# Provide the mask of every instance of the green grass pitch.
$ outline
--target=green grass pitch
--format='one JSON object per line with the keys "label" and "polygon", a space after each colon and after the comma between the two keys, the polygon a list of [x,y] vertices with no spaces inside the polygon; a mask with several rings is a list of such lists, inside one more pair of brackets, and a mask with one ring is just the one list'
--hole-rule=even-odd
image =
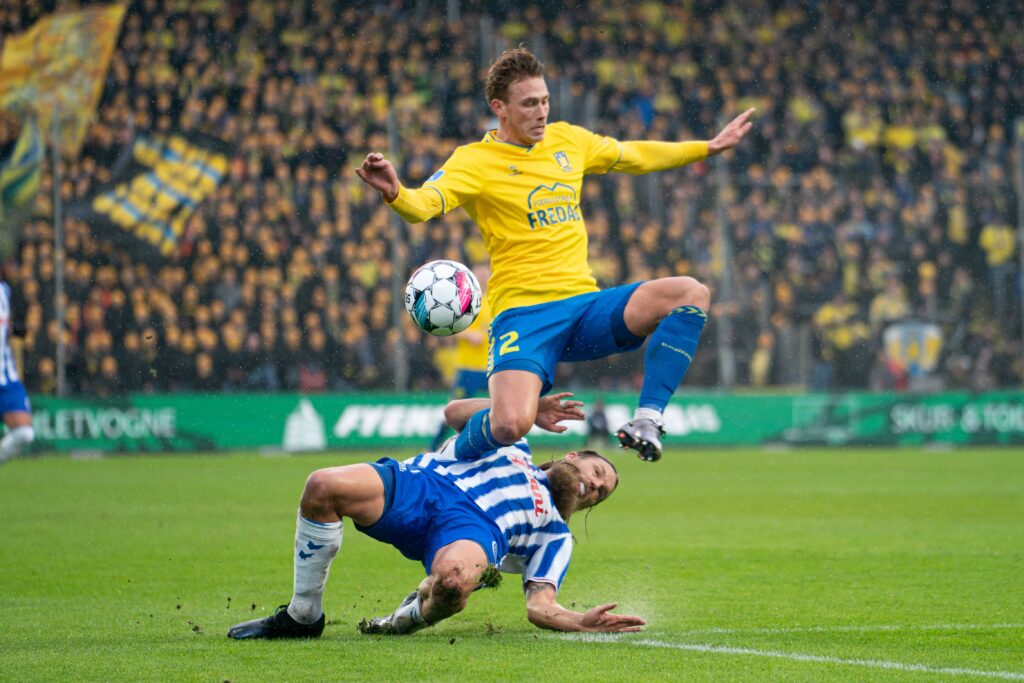
{"label": "green grass pitch", "polygon": [[517,576],[506,576],[500,589],[475,594],[464,614],[407,638],[363,637],[354,628],[359,618],[388,613],[422,578],[421,567],[346,526],[343,549],[332,569],[325,601],[328,625],[322,640],[305,642],[232,642],[224,633],[235,622],[267,614],[290,597],[294,519],[303,480],[314,468],[375,458],[381,454],[268,457],[253,454],[139,457],[78,460],[57,456],[17,460],[0,469],[0,680],[403,681],[891,680],[895,681],[1024,680],[1024,453],[1007,450],[835,450],[776,452],[728,450],[673,451],[653,465],[617,453],[622,483],[608,503],[572,521],[577,548],[560,600],[579,609],[610,600],[650,622],[644,633],[609,637],[587,637],[539,631],[526,621]]}

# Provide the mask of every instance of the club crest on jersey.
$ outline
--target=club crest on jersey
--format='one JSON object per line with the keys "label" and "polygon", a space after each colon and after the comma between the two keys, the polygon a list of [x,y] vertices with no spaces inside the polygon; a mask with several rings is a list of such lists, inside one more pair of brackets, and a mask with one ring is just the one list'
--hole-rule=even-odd
{"label": "club crest on jersey", "polygon": [[566,173],[571,173],[573,170],[566,153],[563,151],[554,152],[554,157],[560,168]]}
{"label": "club crest on jersey", "polygon": [[512,176],[516,176],[522,174],[522,170],[521,172],[515,165],[511,165],[507,168],[509,168],[510,174]]}

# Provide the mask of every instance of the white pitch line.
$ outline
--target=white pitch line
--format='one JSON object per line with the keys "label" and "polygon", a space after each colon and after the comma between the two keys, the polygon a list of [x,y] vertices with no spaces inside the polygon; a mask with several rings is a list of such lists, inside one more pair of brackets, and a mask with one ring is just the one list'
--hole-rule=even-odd
{"label": "white pitch line", "polygon": [[585,642],[602,643],[619,643],[633,646],[663,648],[705,653],[754,656],[782,659],[794,661],[846,665],[889,670],[921,672],[954,676],[971,676],[1020,681],[1024,681],[1024,673],[1005,671],[990,671],[956,667],[940,667],[882,660],[850,659],[831,656],[784,652],[749,648],[669,642],[650,639],[627,639],[617,635],[603,635],[585,634],[568,637]]}
{"label": "white pitch line", "polygon": [[943,624],[921,625],[863,625],[829,626],[792,627],[776,628],[718,628],[694,629],[677,632],[678,635],[690,636],[695,635],[765,635],[795,633],[872,632],[925,631],[997,630],[1003,630],[1024,629],[1024,623],[1000,623],[998,624]]}

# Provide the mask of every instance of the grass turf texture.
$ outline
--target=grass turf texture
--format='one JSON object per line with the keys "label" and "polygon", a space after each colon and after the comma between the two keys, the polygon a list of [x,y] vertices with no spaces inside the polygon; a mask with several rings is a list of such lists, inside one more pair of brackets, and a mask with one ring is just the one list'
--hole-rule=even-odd
{"label": "grass turf texture", "polygon": [[560,600],[581,609],[609,600],[650,622],[645,633],[584,642],[577,637],[541,631],[526,622],[518,577],[508,575],[499,590],[475,593],[464,614],[408,638],[365,637],[355,632],[358,619],[388,613],[422,578],[420,566],[346,526],[343,548],[332,569],[325,601],[328,623],[323,639],[305,642],[232,642],[223,635],[232,623],[264,615],[290,597],[295,509],[306,474],[318,467],[359,462],[375,454],[263,457],[249,454],[110,458],[92,461],[53,457],[15,461],[0,469],[0,609],[0,680],[601,680],[946,680],[978,677],[977,672],[1024,679],[1024,454],[1003,450],[938,452],[839,449],[824,451],[674,451],[652,465],[618,453],[622,483],[615,495],[589,517],[589,539],[582,514],[572,522],[578,545]]}

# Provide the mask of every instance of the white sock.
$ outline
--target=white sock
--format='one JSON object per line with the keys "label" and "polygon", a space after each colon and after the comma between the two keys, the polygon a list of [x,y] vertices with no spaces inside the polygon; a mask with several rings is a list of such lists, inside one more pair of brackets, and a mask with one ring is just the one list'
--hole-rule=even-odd
{"label": "white sock", "polygon": [[34,440],[34,428],[28,424],[12,428],[0,441],[0,462],[6,461],[17,455],[20,451]]}
{"label": "white sock", "polygon": [[322,597],[331,563],[339,551],[342,540],[342,522],[320,523],[305,519],[300,514],[297,521],[294,563],[294,593],[287,609],[289,615],[299,623],[308,624],[316,622],[323,613],[322,606]]}
{"label": "white sock", "polygon": [[415,599],[401,605],[395,610],[391,617],[391,621],[396,634],[409,634],[419,630],[428,626],[421,616],[421,599],[417,590]]}
{"label": "white sock", "polygon": [[662,412],[653,408],[636,408],[634,415],[634,419],[647,419],[651,420],[657,424],[663,424],[663,419]]}

